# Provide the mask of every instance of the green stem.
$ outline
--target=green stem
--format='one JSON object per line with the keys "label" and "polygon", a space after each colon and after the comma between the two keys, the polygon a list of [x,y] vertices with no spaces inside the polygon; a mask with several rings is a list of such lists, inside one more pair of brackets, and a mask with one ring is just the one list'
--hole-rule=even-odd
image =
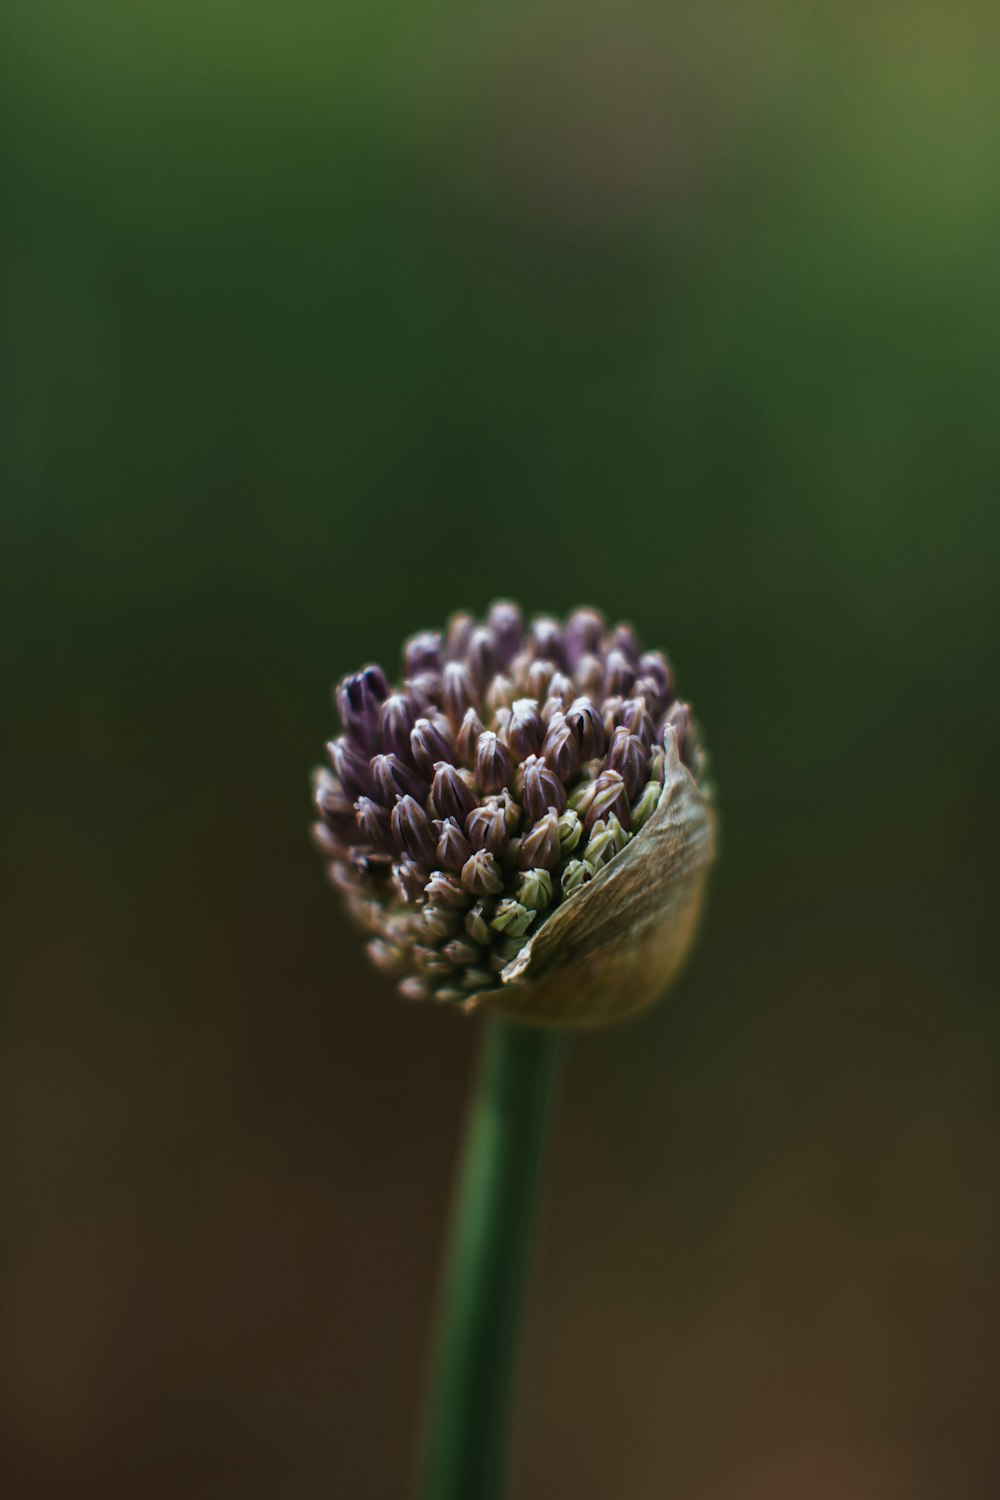
{"label": "green stem", "polygon": [[509,1404],[523,1280],[528,1258],[558,1035],[491,1016],[487,1023],[456,1201],[432,1369],[421,1488],[422,1500],[497,1500],[504,1494]]}

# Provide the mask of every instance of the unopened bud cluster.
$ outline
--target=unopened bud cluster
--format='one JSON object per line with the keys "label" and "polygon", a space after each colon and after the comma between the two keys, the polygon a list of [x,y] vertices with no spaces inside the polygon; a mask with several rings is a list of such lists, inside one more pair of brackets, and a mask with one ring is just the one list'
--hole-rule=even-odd
{"label": "unopened bud cluster", "polygon": [[570,899],[624,849],[654,813],[662,790],[666,750],[672,736],[681,759],[699,780],[704,766],[687,705],[675,699],[669,665],[661,652],[643,652],[630,626],[608,629],[599,613],[581,608],[563,622],[539,616],[526,627],[515,604],[496,603],[482,624],[466,614],[453,617],[444,633],[423,632],[405,644],[402,685],[394,688],[377,665],[345,678],[335,693],[343,734],[328,746],[332,769],[316,772],[314,838],[353,916],[372,934],[368,952],[378,967],[396,978],[405,997],[460,1002],[498,985],[498,975],[557,906]]}

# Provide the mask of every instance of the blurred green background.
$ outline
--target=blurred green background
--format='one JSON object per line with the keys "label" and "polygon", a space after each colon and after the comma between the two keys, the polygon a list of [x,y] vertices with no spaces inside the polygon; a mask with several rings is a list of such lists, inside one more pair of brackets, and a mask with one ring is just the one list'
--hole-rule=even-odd
{"label": "blurred green background", "polygon": [[1000,315],[1000,42],[987,1],[723,5],[438,5],[8,0],[0,16],[3,304],[2,365],[3,911],[4,1323],[0,1343],[6,1494],[391,1500],[405,1495],[433,1289],[476,1025],[401,1004],[367,965],[306,842],[308,775],[334,725],[329,683],[368,658],[394,666],[403,634],[504,594],[546,611],[594,602],[668,651],[705,727],[723,800],[724,850],[699,951],[667,1003],[645,1022],[571,1044],[552,1155],[518,1419],[518,1496],[628,1500],[986,1500],[1000,1485],[997,1147],[996,884]]}

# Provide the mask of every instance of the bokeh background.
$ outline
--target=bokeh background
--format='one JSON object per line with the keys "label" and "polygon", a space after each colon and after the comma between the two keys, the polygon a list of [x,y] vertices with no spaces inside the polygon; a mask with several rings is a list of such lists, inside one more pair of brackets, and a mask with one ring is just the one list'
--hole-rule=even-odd
{"label": "bokeh background", "polygon": [[334,725],[329,684],[367,658],[394,664],[403,634],[504,594],[546,611],[592,601],[668,650],[705,726],[723,799],[724,849],[698,954],[666,1004],[646,1021],[569,1046],[528,1316],[517,1434],[517,1496],[597,1500],[984,1500],[1000,1486],[996,989],[997,857],[1000,280],[1000,42],[988,0],[844,3],[402,5],[391,1],[7,0],[0,15],[3,294],[2,521],[4,1306],[0,1351],[6,1495],[391,1500],[406,1495],[433,1292],[476,1024],[403,1005],[368,968],[307,845],[308,775]]}

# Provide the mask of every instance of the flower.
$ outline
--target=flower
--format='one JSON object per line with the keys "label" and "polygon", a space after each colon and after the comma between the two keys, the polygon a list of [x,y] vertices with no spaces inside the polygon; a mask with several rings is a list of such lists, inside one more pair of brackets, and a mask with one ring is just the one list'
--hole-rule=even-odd
{"label": "flower", "polygon": [[434,1000],[468,1009],[490,1004],[522,1019],[558,1024],[595,1024],[640,1010],[655,999],[680,965],[692,938],[714,849],[715,823],[703,749],[688,704],[676,699],[671,669],[660,651],[644,652],[628,624],[610,629],[594,609],[577,609],[563,622],[540,616],[526,626],[517,605],[499,601],[482,621],[456,614],[442,633],[422,631],[404,646],[402,684],[393,688],[379,666],[369,666],[343,679],[335,693],[343,733],[328,746],[332,769],[315,772],[313,837],[352,916],[370,935],[368,954],[408,998]]}

